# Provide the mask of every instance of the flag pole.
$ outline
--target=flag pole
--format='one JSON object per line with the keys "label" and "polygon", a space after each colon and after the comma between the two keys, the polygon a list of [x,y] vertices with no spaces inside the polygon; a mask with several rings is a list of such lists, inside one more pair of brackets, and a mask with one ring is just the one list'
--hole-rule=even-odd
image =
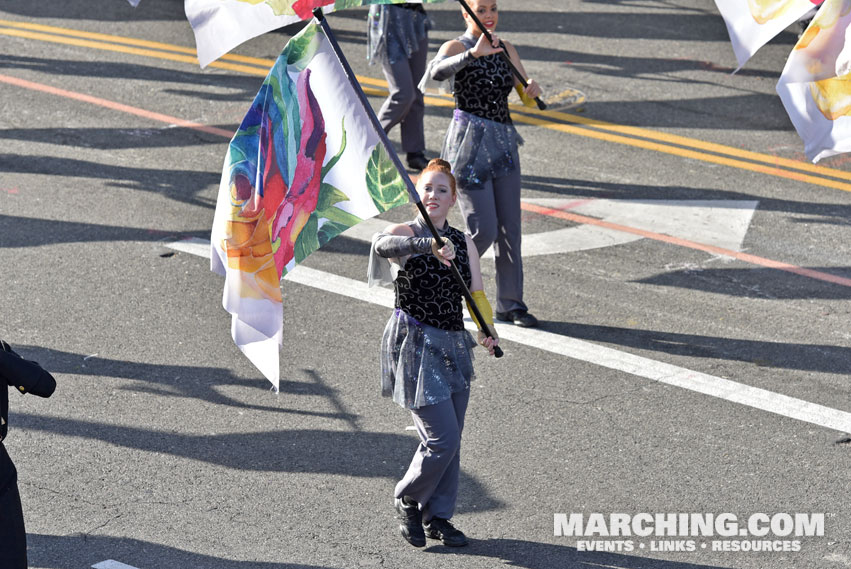
{"label": "flag pole", "polygon": [[[321,8],[317,8],[313,12],[332,48],[372,125],[379,137],[380,141],[384,145],[391,160],[403,179],[410,197],[416,206],[432,234],[439,249],[443,247],[444,243],[420,199],[415,186],[407,173],[369,102],[326,20]],[[485,321],[472,295],[454,261],[450,261],[450,268],[455,279],[461,286],[463,295],[478,322],[482,332],[492,338],[496,337],[494,331]],[[503,352],[499,346],[494,346],[494,357],[502,357]]]}
{"label": "flag pole", "polygon": [[[485,36],[488,41],[492,44],[493,42],[492,36],[466,2],[465,0],[458,0],[462,7]],[[514,64],[507,53],[503,50],[500,54],[510,67],[513,73],[525,89],[528,85],[528,83],[519,70]],[[535,99],[537,105],[540,110],[544,110],[548,107],[538,96]]]}

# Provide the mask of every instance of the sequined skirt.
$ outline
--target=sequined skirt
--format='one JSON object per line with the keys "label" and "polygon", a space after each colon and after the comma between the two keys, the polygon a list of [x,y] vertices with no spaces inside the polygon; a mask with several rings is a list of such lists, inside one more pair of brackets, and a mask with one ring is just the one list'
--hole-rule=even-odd
{"label": "sequined skirt", "polygon": [[432,23],[426,14],[396,6],[372,5],[370,9],[367,39],[367,57],[370,62],[379,61],[386,61],[391,64],[411,58],[412,54],[420,50],[421,42],[427,38]]}
{"label": "sequined skirt", "polygon": [[381,377],[382,395],[392,397],[394,401],[405,408],[414,409],[438,403],[451,398],[452,394],[468,389],[474,377],[472,348],[477,344],[471,334],[465,330],[455,331],[442,330],[419,322],[400,309],[396,309],[386,325],[382,340],[381,359]]}
{"label": "sequined skirt", "polygon": [[502,123],[485,119],[459,109],[455,109],[453,119],[447,131],[441,156],[451,164],[458,184],[463,190],[481,189],[486,181],[507,175],[519,165],[518,145],[522,145],[522,140],[511,123]]}

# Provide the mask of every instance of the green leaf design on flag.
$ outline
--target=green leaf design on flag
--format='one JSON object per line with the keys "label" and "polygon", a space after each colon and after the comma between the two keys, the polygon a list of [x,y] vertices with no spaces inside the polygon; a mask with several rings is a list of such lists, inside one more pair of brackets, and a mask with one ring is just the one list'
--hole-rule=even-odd
{"label": "green leaf design on flag", "polygon": [[337,10],[346,9],[346,8],[363,6],[367,4],[380,3],[375,1],[371,2],[362,0],[336,0],[334,5],[334,9]]}
{"label": "green leaf design on flag", "polygon": [[319,27],[316,23],[311,23],[289,41],[286,46],[280,57],[286,57],[288,65],[293,67],[299,71],[303,70],[315,55],[320,45],[323,35],[319,33]]}
{"label": "green leaf design on flag", "polygon": [[318,238],[320,245],[324,245],[332,239],[350,227],[346,225],[330,221],[323,224],[318,233]]}
{"label": "green leaf design on flag", "polygon": [[330,207],[323,210],[317,210],[316,215],[320,218],[324,218],[331,222],[338,223],[347,227],[345,228],[351,227],[364,220],[357,216],[337,207]]}
{"label": "green leaf design on flag", "polygon": [[300,263],[308,256],[320,247],[318,236],[318,218],[316,212],[312,212],[305,225],[299,234],[294,245],[294,259],[296,264]]}
{"label": "green leaf design on flag", "polygon": [[276,16],[285,15],[295,15],[295,12],[292,7],[293,0],[265,0],[266,4],[271,8]]}
{"label": "green leaf design on flag", "polygon": [[373,150],[367,165],[366,176],[366,185],[375,205],[379,212],[383,212],[395,207],[409,202],[410,200],[406,185],[399,172],[390,158],[382,144],[378,144]]}
{"label": "green leaf design on flag", "polygon": [[349,197],[341,191],[333,186],[323,182],[320,187],[320,191],[316,209],[318,211],[323,211],[329,208],[334,204],[345,201],[349,201]]}
{"label": "green leaf design on flag", "polygon": [[[341,140],[340,148],[336,155],[331,158],[322,168],[321,173],[323,179],[327,174],[337,163],[344,152],[347,145],[347,133],[345,127],[345,115],[341,122],[342,137]],[[345,200],[336,200],[340,202]]]}

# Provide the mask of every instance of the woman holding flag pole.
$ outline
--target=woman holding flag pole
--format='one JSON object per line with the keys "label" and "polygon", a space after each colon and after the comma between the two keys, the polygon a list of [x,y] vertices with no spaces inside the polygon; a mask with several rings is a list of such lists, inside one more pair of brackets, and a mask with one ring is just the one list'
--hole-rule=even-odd
{"label": "woman holding flag pole", "polygon": [[480,257],[492,245],[494,246],[497,282],[496,318],[524,327],[535,327],[538,323],[523,301],[523,274],[521,254],[521,174],[518,151],[520,140],[509,115],[508,95],[515,88],[526,105],[533,106],[541,93],[540,85],[527,77],[515,47],[493,34],[498,22],[497,0],[471,0],[462,13],[467,31],[461,36],[442,45],[437,55],[428,67],[427,76],[438,81],[452,80],[452,90],[455,96],[456,109],[445,138],[442,157],[453,165],[453,172],[457,180],[460,207]]}
{"label": "woman holding flag pole", "polygon": [[[483,318],[493,331],[492,311],[484,294],[478,256],[471,237],[448,225],[447,216],[456,201],[456,185],[448,163],[438,158],[429,162],[417,181],[417,190],[433,225],[437,228],[444,243],[440,248],[420,214],[414,221],[389,226],[374,238],[369,273],[380,275],[390,259],[396,296],[396,309],[387,324],[382,339],[381,361],[382,393],[411,411],[421,442],[404,477],[395,487],[396,507],[402,517],[401,534],[412,546],[421,547],[426,544],[426,535],[454,547],[467,545],[467,538],[449,522],[455,508],[460,470],[460,445],[473,371],[471,350],[476,343],[464,327],[462,309],[462,289],[449,268],[453,260],[462,275]],[[494,332],[492,338],[480,330],[477,341],[493,356],[499,339]]]}

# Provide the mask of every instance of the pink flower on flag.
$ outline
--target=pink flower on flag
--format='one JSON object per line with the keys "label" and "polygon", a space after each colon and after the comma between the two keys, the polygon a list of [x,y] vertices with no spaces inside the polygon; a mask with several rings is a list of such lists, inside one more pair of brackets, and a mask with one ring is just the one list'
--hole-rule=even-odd
{"label": "pink flower on flag", "polygon": [[293,3],[292,7],[298,17],[303,20],[311,18],[314,9],[334,4],[335,0],[297,0]]}
{"label": "pink flower on flag", "polygon": [[[271,237],[275,251],[275,259],[279,272],[293,259],[296,240],[311,214],[316,209],[322,180],[322,168],[326,153],[326,138],[325,125],[319,105],[309,85],[310,69],[306,69],[299,75],[297,86],[302,128],[297,162],[293,178],[293,186],[286,192],[286,196],[277,208],[273,220]],[[278,188],[268,188],[270,180],[283,186],[283,182],[275,160],[267,160],[267,169],[264,173],[268,191],[275,195]],[[269,145],[274,144],[270,138]],[[278,204],[278,200],[270,203]],[[270,172],[270,166],[275,170]]]}
{"label": "pink flower on flag", "polygon": [[261,133],[261,143],[264,166],[262,196],[245,175],[235,175],[231,189],[232,202],[242,204],[237,218],[228,221],[227,253],[230,266],[239,270],[247,287],[246,291],[259,298],[280,299],[279,281],[285,266],[293,260],[295,242],[317,204],[321,185],[321,172],[326,152],[325,124],[318,103],[309,85],[310,69],[306,69],[298,75],[297,94],[301,124],[301,137],[292,187],[288,188],[278,165],[276,144],[286,144],[283,139],[276,140],[276,130],[272,128],[270,115],[264,115]]}

